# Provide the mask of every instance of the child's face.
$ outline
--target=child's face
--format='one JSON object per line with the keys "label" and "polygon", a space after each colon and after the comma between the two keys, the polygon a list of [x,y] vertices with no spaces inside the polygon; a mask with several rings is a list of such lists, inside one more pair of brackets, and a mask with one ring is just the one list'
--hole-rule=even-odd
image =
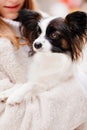
{"label": "child's face", "polygon": [[18,17],[18,13],[22,7],[25,1],[26,0],[0,0],[0,15],[5,18],[14,19],[16,19]]}

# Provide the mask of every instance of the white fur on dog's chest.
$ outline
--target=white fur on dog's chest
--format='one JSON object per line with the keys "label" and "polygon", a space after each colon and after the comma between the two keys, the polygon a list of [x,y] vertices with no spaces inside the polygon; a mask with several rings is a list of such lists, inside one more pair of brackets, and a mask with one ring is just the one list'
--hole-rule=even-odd
{"label": "white fur on dog's chest", "polygon": [[28,74],[29,81],[43,84],[47,86],[48,85],[52,85],[50,86],[54,85],[53,86],[60,82],[64,80],[67,80],[65,79],[69,77],[67,76],[70,76],[72,72],[72,63],[69,57],[65,56],[67,55],[52,53],[39,53],[39,52],[33,57],[31,58],[33,58],[32,61],[29,71],[29,76]]}

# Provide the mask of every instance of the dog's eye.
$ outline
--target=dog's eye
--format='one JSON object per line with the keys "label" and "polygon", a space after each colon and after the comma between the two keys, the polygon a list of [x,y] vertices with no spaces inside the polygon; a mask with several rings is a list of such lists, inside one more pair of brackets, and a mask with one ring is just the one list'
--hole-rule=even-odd
{"label": "dog's eye", "polygon": [[50,34],[50,38],[52,39],[56,39],[56,37],[57,37],[55,33],[51,33],[53,34]]}
{"label": "dog's eye", "polygon": [[57,31],[56,31],[52,33],[51,32],[50,37],[52,39],[58,39],[60,37],[60,33]]}

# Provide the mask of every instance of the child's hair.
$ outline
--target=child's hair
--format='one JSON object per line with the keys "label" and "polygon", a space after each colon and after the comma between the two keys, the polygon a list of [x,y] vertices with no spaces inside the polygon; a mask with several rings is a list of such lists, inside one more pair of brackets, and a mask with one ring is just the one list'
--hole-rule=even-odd
{"label": "child's hair", "polygon": [[37,5],[35,0],[25,0],[25,2],[23,8],[24,8],[28,9],[33,10],[37,9]]}
{"label": "child's hair", "polygon": [[18,40],[13,30],[10,26],[11,25],[9,25],[0,18],[0,37],[5,37],[9,39],[10,39],[10,40],[14,46],[16,46],[18,49]]}
{"label": "child's hair", "polygon": [[[11,26],[5,22],[0,18],[0,37],[5,37],[9,39],[10,39],[10,40],[12,43],[16,48],[19,48],[19,40]],[[37,8],[37,6],[34,0],[25,0],[25,2],[23,8],[24,8],[32,10],[36,10]]]}

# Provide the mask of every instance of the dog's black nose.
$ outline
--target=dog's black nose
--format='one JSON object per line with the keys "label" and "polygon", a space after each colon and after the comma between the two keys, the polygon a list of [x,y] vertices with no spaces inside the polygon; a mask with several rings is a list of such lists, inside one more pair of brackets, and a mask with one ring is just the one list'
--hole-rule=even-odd
{"label": "dog's black nose", "polygon": [[42,44],[40,43],[34,43],[34,47],[37,49],[40,49],[42,46]]}

